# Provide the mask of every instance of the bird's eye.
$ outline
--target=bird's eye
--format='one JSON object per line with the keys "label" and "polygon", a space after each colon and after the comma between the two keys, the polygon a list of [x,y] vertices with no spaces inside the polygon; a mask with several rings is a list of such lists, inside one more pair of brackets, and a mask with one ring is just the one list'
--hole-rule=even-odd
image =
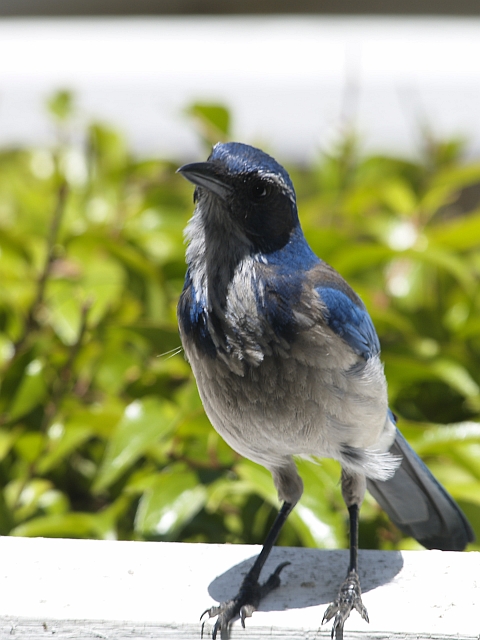
{"label": "bird's eye", "polygon": [[254,199],[259,200],[266,198],[270,194],[271,190],[271,186],[263,181],[255,181],[251,186],[251,194]]}

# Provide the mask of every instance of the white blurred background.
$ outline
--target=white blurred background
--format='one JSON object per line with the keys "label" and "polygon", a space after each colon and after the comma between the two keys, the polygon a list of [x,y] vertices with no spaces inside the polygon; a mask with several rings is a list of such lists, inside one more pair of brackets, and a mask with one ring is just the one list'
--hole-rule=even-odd
{"label": "white blurred background", "polygon": [[193,101],[212,101],[225,104],[232,110],[235,139],[260,144],[283,157],[308,161],[332,142],[346,126],[354,126],[361,135],[364,149],[416,155],[420,146],[422,128],[427,127],[436,137],[463,136],[469,139],[468,153],[480,155],[480,17],[443,15],[410,16],[297,14],[293,15],[199,15],[29,16],[26,2],[17,3],[25,15],[16,15],[8,1],[0,12],[0,145],[45,143],[54,134],[44,106],[46,98],[58,88],[74,90],[84,118],[105,120],[124,130],[135,152],[183,159],[199,153],[198,140],[183,110]]}

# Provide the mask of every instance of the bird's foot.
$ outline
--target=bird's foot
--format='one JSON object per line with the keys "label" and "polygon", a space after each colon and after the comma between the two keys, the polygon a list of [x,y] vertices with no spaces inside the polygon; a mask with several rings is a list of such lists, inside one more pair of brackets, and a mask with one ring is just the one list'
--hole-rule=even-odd
{"label": "bird's foot", "polygon": [[342,584],[337,597],[333,603],[328,607],[323,617],[322,624],[327,623],[334,615],[335,618],[331,634],[331,638],[337,640],[343,640],[343,630],[344,624],[354,607],[365,621],[369,623],[368,613],[362,602],[359,576],[355,570],[351,570],[348,574],[346,579]]}
{"label": "bird's foot", "polygon": [[[228,639],[229,635],[229,628],[232,621],[239,617],[242,625],[245,629],[245,619],[252,616],[253,612],[257,609],[260,602],[269,592],[277,588],[280,584],[280,574],[284,567],[291,563],[285,562],[278,566],[265,583],[260,584],[257,579],[253,578],[248,573],[243,581],[238,593],[233,599],[220,604],[204,611],[200,619],[201,621],[207,614],[209,618],[218,616],[212,631],[212,640],[215,640],[220,630],[222,640]],[[201,638],[203,636],[205,621],[202,623]]]}

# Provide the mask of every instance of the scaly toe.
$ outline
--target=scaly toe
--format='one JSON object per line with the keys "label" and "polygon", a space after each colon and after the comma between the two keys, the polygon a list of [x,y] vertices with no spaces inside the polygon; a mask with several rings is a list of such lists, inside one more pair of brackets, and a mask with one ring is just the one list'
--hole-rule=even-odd
{"label": "scaly toe", "polygon": [[353,570],[348,574],[346,579],[341,586],[337,597],[333,603],[329,606],[325,612],[322,621],[322,625],[335,616],[331,634],[331,639],[343,640],[343,630],[344,624],[354,607],[364,620],[369,622],[368,613],[362,602],[360,583],[357,571]]}
{"label": "scaly toe", "polygon": [[291,563],[285,562],[278,566],[265,583],[261,584],[248,574],[245,578],[236,597],[230,600],[205,610],[200,617],[200,621],[207,615],[209,617],[202,622],[201,633],[201,638],[203,638],[205,623],[207,619],[217,616],[212,632],[212,640],[216,640],[219,630],[222,640],[229,638],[229,627],[234,620],[239,617],[242,625],[245,629],[245,619],[252,616],[253,612],[257,609],[260,602],[269,592],[277,588],[280,584],[280,574],[284,567]]}

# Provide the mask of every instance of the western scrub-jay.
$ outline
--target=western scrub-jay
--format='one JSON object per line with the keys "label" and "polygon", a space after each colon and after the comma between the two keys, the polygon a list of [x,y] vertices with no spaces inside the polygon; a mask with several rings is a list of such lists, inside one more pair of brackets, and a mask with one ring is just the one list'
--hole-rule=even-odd
{"label": "western scrub-jay", "polygon": [[350,559],[346,579],[324,616],[323,623],[335,617],[331,637],[343,638],[343,626],[353,607],[368,621],[357,572],[358,514],[367,487],[396,525],[428,548],[460,551],[474,538],[470,525],[456,503],[439,484],[397,430],[395,417],[388,407],[387,390],[377,334],[364,304],[340,275],[311,251],[299,224],[294,187],[286,170],[263,151],[241,143],[218,143],[206,162],[187,164],[178,171],[195,185],[195,211],[186,229],[188,270],[178,307],[179,327],[184,350],[193,370],[206,413],[217,431],[235,451],[269,469],[283,504],[260,553],[234,599],[206,611],[209,617],[218,616],[212,634],[227,637],[230,623],[239,616],[243,625],[265,595],[279,585],[283,562],[263,584],[259,583],[260,572],[285,520],[302,495],[303,485],[291,456],[302,455],[334,458],[342,464],[341,485],[350,520]]}

